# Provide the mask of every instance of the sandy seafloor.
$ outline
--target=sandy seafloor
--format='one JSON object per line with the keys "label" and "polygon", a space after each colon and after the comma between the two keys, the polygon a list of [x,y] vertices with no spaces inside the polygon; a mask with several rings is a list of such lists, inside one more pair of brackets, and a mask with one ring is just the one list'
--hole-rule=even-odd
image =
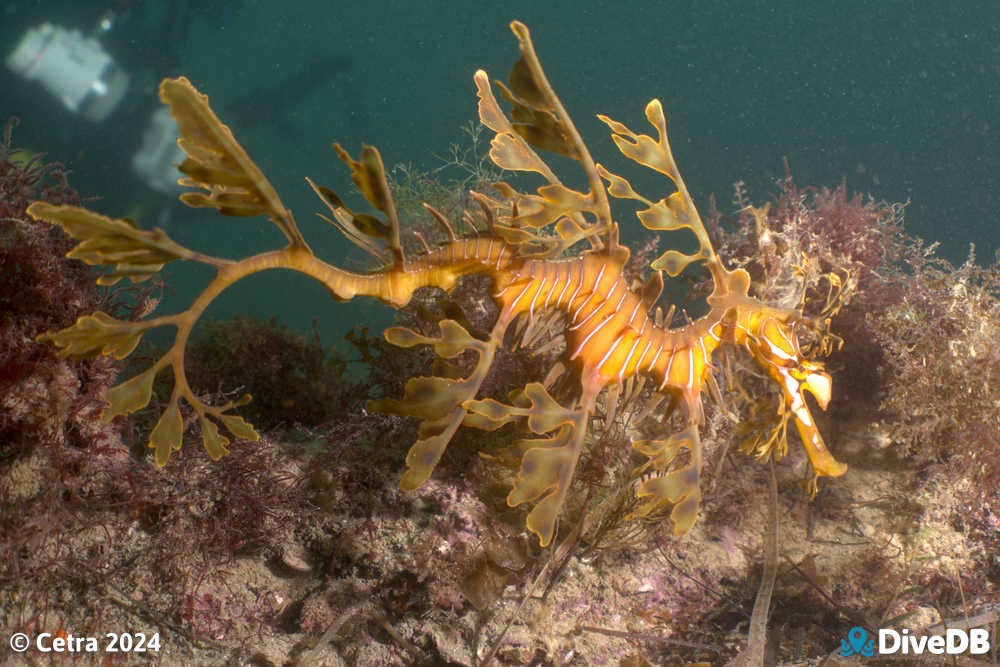
{"label": "sandy seafloor", "polygon": [[[159,633],[161,651],[114,658],[104,664],[364,665],[475,664],[516,611],[496,664],[617,665],[630,656],[643,655],[653,664],[726,663],[745,645],[747,622],[760,577],[768,479],[766,468],[738,453],[722,468],[715,488],[706,488],[702,516],[689,536],[656,538],[657,548],[571,556],[548,591],[546,577],[523,608],[517,611],[527,583],[554,551],[526,548],[519,511],[498,519],[471,491],[485,464],[473,464],[466,479],[434,480],[410,495],[398,490],[393,473],[374,480],[363,498],[335,498],[332,511],[316,510],[288,529],[283,554],[270,549],[239,555],[213,569],[198,590],[207,607],[189,618],[155,618],[149,611],[174,605],[159,598],[163,573],[146,569],[151,535],[137,525],[102,526],[62,536],[78,552],[109,544],[136,556],[101,589],[49,591],[54,607],[48,618],[64,617],[63,629],[95,632],[94,610],[99,610],[101,631],[117,628]],[[866,664],[836,656],[842,627],[897,618],[890,626],[918,631],[943,621],[937,608],[913,601],[927,597],[921,586],[930,573],[950,579],[958,589],[963,575],[987,567],[990,555],[954,521],[956,489],[925,484],[928,469],[917,470],[895,456],[879,425],[843,424],[836,437],[836,453],[852,467],[844,477],[823,481],[820,495],[810,503],[797,481],[795,452],[779,467],[780,560],[770,626],[770,665]],[[529,566],[506,574],[509,582],[482,613],[469,604],[461,581],[491,538],[487,530],[505,534],[511,558]],[[963,590],[969,615],[997,623],[995,583],[986,590]],[[32,466],[41,462],[28,458],[15,465],[3,489],[7,499],[32,492]],[[57,660],[35,653],[14,657],[4,646],[4,664],[98,664],[109,656],[79,656]],[[177,562],[175,573],[202,566],[193,553],[191,563]],[[281,451],[283,446],[267,440],[252,446]],[[287,458],[287,472],[295,473],[301,462]],[[872,616],[856,618],[866,604]]]}

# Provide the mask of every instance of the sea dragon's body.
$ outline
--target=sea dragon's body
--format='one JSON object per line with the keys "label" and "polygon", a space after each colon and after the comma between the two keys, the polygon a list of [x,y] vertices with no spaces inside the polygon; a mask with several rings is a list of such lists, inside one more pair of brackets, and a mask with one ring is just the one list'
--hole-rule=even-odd
{"label": "sea dragon's body", "polygon": [[[293,269],[322,281],[338,301],[368,295],[398,308],[408,304],[416,290],[429,285],[450,291],[463,275],[490,275],[499,314],[488,336],[473,336],[454,320],[442,320],[438,336],[427,336],[402,327],[390,327],[385,338],[403,347],[430,343],[446,359],[472,349],[479,357],[466,378],[418,377],[407,382],[404,398],[374,400],[372,408],[421,418],[420,435],[408,454],[401,486],[414,489],[428,478],[460,424],[489,430],[517,420],[538,436],[517,443],[524,456],[508,504],[537,501],[526,522],[544,546],[550,542],[600,394],[607,388],[611,413],[622,386],[636,375],[651,378],[656,391],[679,397],[687,412],[687,427],[668,439],[633,442],[655,473],[638,486],[639,515],[670,503],[676,532],[685,532],[694,523],[700,498],[702,391],[715,388],[713,353],[722,346],[742,347],[782,389],[780,421],[761,455],[784,452],[785,423],[793,418],[817,476],[842,474],[846,468],[827,451],[803,396],[811,392],[824,410],[830,398],[830,377],[800,352],[796,328],[813,325],[796,309],[775,308],[749,296],[750,278],[744,269],[728,270],[715,252],[672,157],[660,102],[653,100],[645,110],[659,137],[636,134],[622,124],[602,116],[623,155],[666,176],[677,186],[674,194],[653,202],[636,193],[627,181],[595,163],[540,67],[526,27],[513,23],[523,56],[511,72],[510,89],[500,84],[504,99],[513,105],[511,120],[502,112],[484,71],[476,72],[480,121],[495,134],[489,156],[502,169],[539,173],[548,183],[532,194],[522,194],[503,182],[496,185],[499,201],[474,193],[486,228],[473,238],[458,239],[444,216],[428,206],[450,238],[418,257],[406,257],[400,235],[400,225],[378,150],[366,146],[357,161],[335,143],[360,192],[384,217],[352,213],[333,191],[309,183],[333,213],[327,220],[381,262],[381,268],[363,275],[333,266],[314,256],[270,184],[186,79],[164,80],[160,92],[178,123],[188,158],[180,168],[188,176],[180,183],[205,190],[181,195],[188,205],[213,207],[226,215],[268,215],[288,239],[287,247],[235,262],[206,256],[176,245],[159,230],[148,231],[77,208],[34,204],[30,214],[57,223],[82,242],[69,254],[89,262],[116,265],[100,282],[147,278],[172,259],[189,259],[215,265],[218,274],[186,312],[125,323],[98,312],[64,331],[44,335],[69,353],[103,352],[122,357],[132,352],[146,330],[166,324],[179,328],[174,346],[147,371],[111,390],[106,418],[137,409],[148,403],[153,379],[161,369],[173,368],[174,392],[149,441],[161,466],[180,444],[182,424],[178,402],[183,398],[198,414],[206,447],[213,459],[225,453],[228,440],[219,434],[217,421],[238,437],[256,438],[254,429],[224,406],[209,406],[193,396],[183,371],[183,353],[191,329],[209,303],[225,288],[247,275],[272,268]],[[477,396],[509,325],[520,316],[533,322],[558,310],[565,315],[566,362],[579,372],[579,392],[565,407],[541,383],[531,382],[507,404]],[[689,256],[670,249],[651,264],[655,274],[636,292],[623,273],[629,251],[618,243],[618,225],[612,220],[608,196],[640,202],[639,220],[650,230],[690,230],[700,248]],[[714,281],[707,314],[677,328],[653,314],[663,283],[662,272],[675,277],[692,261],[706,265]],[[588,177],[589,192],[566,187],[534,149],[543,148],[578,161]],[[682,465],[676,457],[683,447],[691,453]],[[590,246],[574,256],[570,249],[582,242]]]}

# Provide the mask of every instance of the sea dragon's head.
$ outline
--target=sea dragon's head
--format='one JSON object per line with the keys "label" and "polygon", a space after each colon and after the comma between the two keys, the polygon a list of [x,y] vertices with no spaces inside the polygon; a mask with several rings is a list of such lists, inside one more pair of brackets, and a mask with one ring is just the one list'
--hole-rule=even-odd
{"label": "sea dragon's head", "polygon": [[746,339],[746,346],[755,360],[782,389],[783,404],[779,410],[781,438],[784,438],[784,426],[789,418],[793,418],[815,472],[809,491],[815,493],[815,479],[820,476],[840,476],[846,472],[847,465],[836,460],[827,448],[806,402],[804,393],[810,393],[821,408],[826,409],[831,397],[832,382],[830,375],[824,371],[821,363],[808,360],[801,351],[796,330],[797,319],[764,314],[755,320]]}

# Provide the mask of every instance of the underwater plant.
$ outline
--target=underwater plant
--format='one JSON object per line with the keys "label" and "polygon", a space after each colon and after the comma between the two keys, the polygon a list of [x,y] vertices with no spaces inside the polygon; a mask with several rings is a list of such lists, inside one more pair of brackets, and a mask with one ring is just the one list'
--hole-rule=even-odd
{"label": "underwater plant", "polygon": [[[208,394],[226,384],[233,384],[252,394],[255,399],[244,408],[245,416],[264,429],[272,429],[281,423],[317,426],[331,420],[336,413],[347,407],[353,409],[351,393],[355,388],[344,375],[346,362],[323,348],[316,331],[310,339],[291,330],[272,318],[263,322],[241,316],[227,321],[211,321],[195,336],[188,351],[187,376],[192,389],[199,395]],[[256,358],[257,364],[246,364],[248,358]]]}
{"label": "underwater plant", "polygon": [[[604,424],[612,423],[622,399],[646,392],[656,401],[668,399],[664,412],[683,407],[684,427],[669,437],[631,443],[647,459],[637,486],[636,517],[670,506],[675,532],[684,534],[696,521],[701,497],[703,392],[720,395],[714,360],[742,347],[780,391],[779,402],[758,421],[759,432],[748,447],[761,459],[785,455],[789,422],[794,423],[812,465],[811,492],[820,476],[841,476],[847,469],[827,449],[804,396],[809,393],[824,410],[831,398],[831,377],[800,348],[799,333],[807,332],[816,341],[806,352],[827,353],[836,341],[828,326],[843,297],[834,278],[819,315],[804,315],[802,298],[777,306],[750,295],[751,275],[743,268],[729,269],[717,254],[671,153],[661,102],[653,99],[644,111],[657,137],[634,132],[622,123],[600,115],[623,156],[665,176],[675,189],[665,197],[651,200],[635,191],[629,181],[596,162],[543,72],[525,25],[513,22],[521,53],[507,84],[495,83],[511,108],[509,118],[500,107],[485,71],[475,72],[480,123],[494,133],[489,158],[502,170],[539,174],[546,183],[530,195],[505,182],[494,183],[495,196],[470,192],[479,210],[454,220],[425,203],[444,235],[438,244],[418,236],[424,253],[412,257],[379,150],[367,145],[356,158],[334,143],[358,190],[379,215],[352,211],[334,191],[306,180],[330,211],[329,222],[380,264],[369,273],[354,273],[328,264],[314,254],[275,190],[198,91],[184,78],[164,80],[159,91],[181,130],[183,185],[201,190],[181,194],[183,202],[238,217],[266,216],[285,236],[287,246],[233,262],[181,247],[159,229],[143,230],[128,219],[112,219],[81,207],[37,202],[27,210],[34,218],[57,224],[79,242],[68,256],[108,267],[97,282],[146,281],[175,259],[200,262],[216,268],[216,275],[186,311],[135,321],[119,320],[101,311],[80,318],[74,325],[38,338],[56,344],[61,354],[129,356],[147,331],[170,325],[178,330],[172,346],[150,367],[107,392],[106,420],[147,406],[157,374],[167,371],[174,384],[148,443],[161,467],[182,444],[182,403],[194,410],[208,455],[216,460],[228,452],[229,435],[255,441],[258,431],[233,410],[251,399],[247,396],[215,406],[194,394],[185,371],[185,352],[195,323],[220,292],[244,277],[269,269],[290,269],[320,280],[338,302],[369,295],[398,309],[408,304],[417,289],[430,286],[450,292],[464,276],[483,274],[492,279],[497,316],[488,332],[471,331],[455,318],[442,319],[435,334],[397,326],[384,331],[387,342],[406,348],[429,344],[441,358],[472,357],[471,371],[442,364],[442,375],[410,378],[401,397],[371,401],[368,409],[420,418],[418,439],[408,452],[401,487],[413,490],[428,480],[460,425],[491,431],[514,422],[532,434],[513,443],[521,464],[506,503],[513,507],[534,502],[526,523],[543,547],[550,543],[587,440],[602,409]],[[623,270],[630,253],[620,242],[609,198],[631,201],[644,228],[659,232],[685,231],[698,245],[692,253],[669,249],[651,262],[652,276],[635,286]],[[547,338],[566,349],[551,373],[512,392],[506,402],[482,397],[482,388],[502,348]],[[681,324],[655,308],[667,276],[676,278],[691,264],[700,264],[712,275],[707,313]],[[567,186],[536,150],[544,150],[578,163],[586,178],[586,191]],[[470,238],[455,234],[458,221],[476,230]]]}
{"label": "underwater plant", "polygon": [[0,148],[0,341],[0,456],[12,459],[31,452],[39,443],[72,444],[88,448],[115,436],[94,417],[103,409],[103,393],[114,381],[118,364],[109,358],[91,359],[76,365],[59,358],[51,346],[35,339],[45,331],[70,325],[79,317],[95,309],[128,311],[122,298],[94,286],[94,271],[83,263],[64,256],[72,247],[72,240],[49,225],[30,218],[24,211],[35,200],[54,206],[80,204],[80,197],[67,181],[67,173],[60,163],[45,162],[41,154],[25,160],[12,145],[12,135],[18,121],[13,117],[6,123]]}
{"label": "underwater plant", "polygon": [[896,299],[876,318],[871,318],[871,327],[893,365],[881,368],[887,388],[880,408],[892,426],[890,436],[905,454],[918,461],[947,461],[955,479],[969,482],[957,485],[969,518],[991,518],[996,523],[996,509],[1000,494],[1000,402],[995,389],[1000,383],[1000,351],[996,348],[1000,335],[1000,252],[991,266],[977,266],[973,247],[966,262],[957,267],[934,254],[935,247],[910,238],[901,263],[887,278],[897,289]]}

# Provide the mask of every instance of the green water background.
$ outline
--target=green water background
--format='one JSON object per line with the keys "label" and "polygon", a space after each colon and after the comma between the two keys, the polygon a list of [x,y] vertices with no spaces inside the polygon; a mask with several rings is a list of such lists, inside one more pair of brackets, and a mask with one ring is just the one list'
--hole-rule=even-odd
{"label": "green water background", "polygon": [[[132,88],[122,110],[101,126],[74,117],[41,89],[4,71],[0,76],[0,117],[20,116],[14,142],[67,164],[82,195],[102,197],[91,206],[109,215],[139,214],[144,226],[164,225],[178,242],[231,258],[274,247],[282,237],[264,220],[226,219],[204,210],[192,210],[146,189],[129,171],[129,161],[156,100],[155,87],[161,77],[185,74],[203,91],[294,212],[307,239],[324,259],[349,268],[367,267],[364,255],[312,214],[322,208],[302,179],[307,174],[362,206],[329,143],[338,140],[355,152],[363,142],[378,145],[388,165],[405,161],[425,170],[437,167],[450,144],[464,140],[460,127],[476,117],[472,73],[479,67],[504,80],[516,57],[516,41],[506,26],[513,17],[528,23],[547,73],[597,159],[634,180],[639,191],[659,192],[657,181],[621,159],[595,115],[600,112],[647,132],[642,109],[652,96],[663,101],[676,157],[697,204],[704,210],[712,192],[723,211],[731,211],[732,184],[741,179],[756,202],[767,200],[787,158],[797,183],[835,186],[845,177],[850,188],[890,201],[909,201],[906,231],[940,243],[943,256],[961,262],[974,242],[981,262],[989,262],[1000,241],[995,215],[1000,75],[1000,4],[995,2],[929,3],[897,2],[543,2],[174,2],[153,0],[143,3],[108,3],[129,13],[105,39],[116,60],[132,75]],[[218,318],[238,313],[277,318],[303,331],[317,318],[325,343],[332,344],[357,323],[377,328],[391,321],[392,311],[369,300],[333,304],[323,288],[298,275],[255,276],[224,294],[209,312]],[[101,3],[17,2],[3,4],[0,38],[5,54],[24,30],[43,21],[90,29],[106,6]],[[211,273],[171,264],[166,270],[173,293],[162,312],[185,306]],[[254,97],[321,59],[315,83],[291,98],[265,101]],[[624,238],[634,243],[644,237],[636,221],[622,216]]]}

